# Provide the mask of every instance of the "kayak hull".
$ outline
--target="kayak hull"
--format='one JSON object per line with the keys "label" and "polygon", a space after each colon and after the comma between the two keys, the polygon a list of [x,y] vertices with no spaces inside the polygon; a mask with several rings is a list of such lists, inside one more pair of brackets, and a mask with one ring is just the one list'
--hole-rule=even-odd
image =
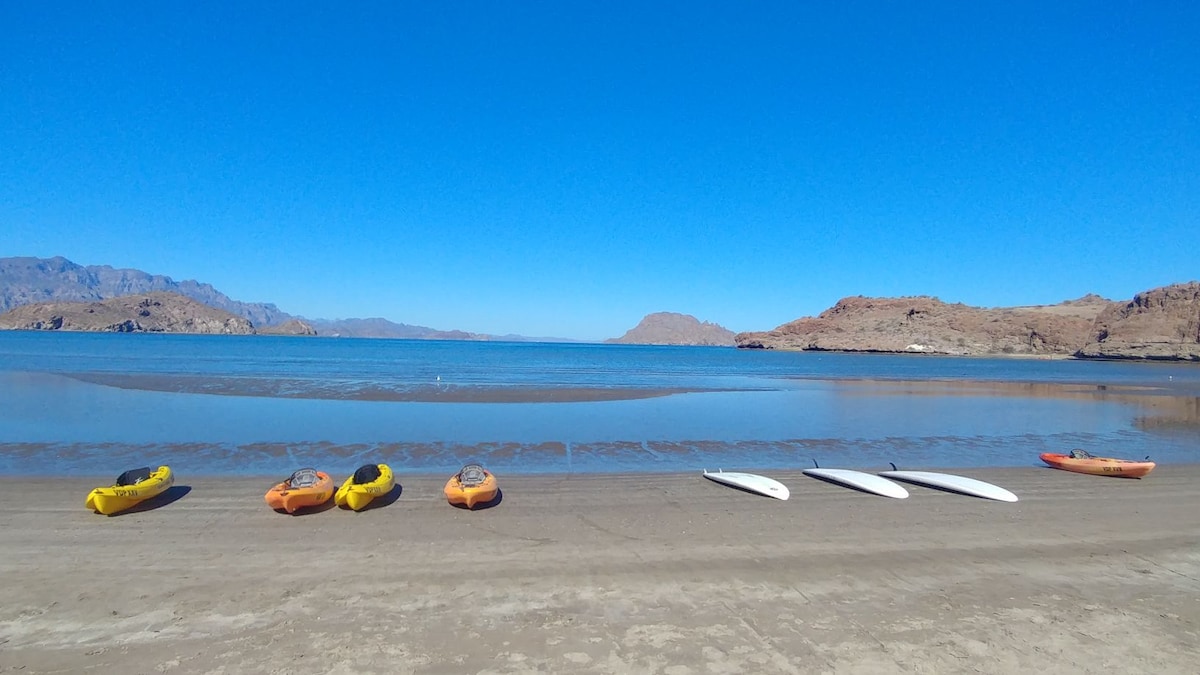
{"label": "kayak hull", "polygon": [[1092,475],[1128,478],[1141,478],[1149,474],[1157,465],[1152,461],[1137,461],[1103,457],[1073,458],[1068,455],[1052,453],[1042,453],[1039,457],[1044,462],[1052,467],[1063,470]]}
{"label": "kayak hull", "polygon": [[332,479],[327,473],[317,471],[318,481],[310,487],[292,488],[288,481],[281,482],[268,490],[265,496],[266,503],[273,509],[291,514],[302,508],[322,505],[332,497],[334,492],[334,485]]}
{"label": "kayak hull", "polygon": [[374,500],[391,492],[395,484],[393,472],[387,464],[378,464],[379,477],[367,483],[354,483],[354,476],[349,476],[335,494],[335,505],[356,511],[360,511],[367,507]]}
{"label": "kayak hull", "polygon": [[495,499],[498,493],[498,486],[495,476],[490,472],[486,472],[486,477],[482,483],[472,486],[466,486],[461,483],[457,474],[451,477],[444,487],[444,493],[449,503],[471,509],[489,503]]}
{"label": "kayak hull", "polygon": [[132,485],[116,485],[96,488],[89,493],[85,503],[86,508],[104,515],[110,515],[124,511],[163,493],[174,484],[174,475],[168,466],[160,466],[147,478]]}

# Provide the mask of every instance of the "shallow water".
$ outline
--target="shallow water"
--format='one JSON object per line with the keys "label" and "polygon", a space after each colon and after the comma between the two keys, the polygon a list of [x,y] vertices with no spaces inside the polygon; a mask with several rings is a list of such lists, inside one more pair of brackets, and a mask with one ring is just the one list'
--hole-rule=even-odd
{"label": "shallow water", "polygon": [[792,468],[812,465],[884,469],[890,461],[907,468],[1032,465],[1040,452],[1082,447],[1096,453],[1180,463],[1200,461],[1200,368],[1189,365],[768,352],[705,348],[203,336],[21,333],[0,333],[0,472],[7,474],[114,474],[135,464],[170,463],[180,474],[286,473],[304,463],[346,474],[365,461],[389,461],[398,472],[445,473],[472,459],[504,473],[686,471],[704,468]]}

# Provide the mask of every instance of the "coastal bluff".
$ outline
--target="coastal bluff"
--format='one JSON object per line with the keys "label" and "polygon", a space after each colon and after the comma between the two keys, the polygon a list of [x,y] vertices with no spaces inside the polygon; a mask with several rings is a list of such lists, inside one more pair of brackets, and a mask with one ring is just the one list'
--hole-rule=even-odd
{"label": "coastal bluff", "polygon": [[50,302],[22,305],[0,315],[0,329],[19,330],[49,330],[128,333],[141,332],[246,335],[255,334],[255,327],[246,318],[212,307],[175,293],[155,292],[118,297],[96,302]]}
{"label": "coastal bluff", "polygon": [[724,346],[731,347],[735,345],[733,332],[717,324],[709,322],[702,322],[694,316],[670,312],[659,312],[647,315],[634,327],[618,338],[610,338],[604,343],[615,344],[673,345],[702,346]]}
{"label": "coastal bluff", "polygon": [[1113,303],[1104,309],[1096,319],[1093,333],[1087,343],[1078,351],[1078,356],[1090,358],[1168,360],[1183,360],[1200,361],[1200,281],[1154,289],[1138,294],[1128,303]]}
{"label": "coastal bluff", "polygon": [[846,297],[816,317],[804,317],[764,332],[744,332],[734,336],[737,347],[744,348],[881,353],[912,353],[983,356],[998,355],[1127,359],[1200,360],[1200,282],[1191,282],[1163,287],[1138,294],[1133,301],[1111,301],[1092,294],[1054,305],[1001,308],[980,308],[957,303],[951,304],[929,296],[890,298]]}

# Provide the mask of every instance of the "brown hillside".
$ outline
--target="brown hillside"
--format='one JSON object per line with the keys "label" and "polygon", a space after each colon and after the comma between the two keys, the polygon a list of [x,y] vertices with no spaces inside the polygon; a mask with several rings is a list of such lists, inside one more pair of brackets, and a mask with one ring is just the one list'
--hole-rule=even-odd
{"label": "brown hillside", "polygon": [[934,297],[872,298],[857,296],[843,299],[817,317],[802,318],[767,332],[743,333],[736,336],[738,347],[861,352],[927,353],[959,355],[1072,355],[1088,340],[1096,316],[1111,303],[1097,296],[1090,296],[1062,305],[987,309],[946,303]]}
{"label": "brown hillside", "polygon": [[117,297],[98,302],[48,302],[21,306],[0,315],[0,329],[88,331],[101,332],[157,332],[211,334],[253,334],[255,330],[249,320],[174,293],[156,292],[152,293]]}

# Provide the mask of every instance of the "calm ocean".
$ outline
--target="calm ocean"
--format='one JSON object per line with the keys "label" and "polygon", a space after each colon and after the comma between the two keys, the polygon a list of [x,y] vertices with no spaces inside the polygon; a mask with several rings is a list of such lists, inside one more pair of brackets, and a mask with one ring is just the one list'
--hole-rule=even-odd
{"label": "calm ocean", "polygon": [[1180,463],[1200,461],[1200,368],[1194,365],[771,352],[710,348],[309,338],[0,332],[0,474],[114,474],[133,465],[168,463],[181,474],[285,474],[302,464],[343,474],[368,461],[387,461],[400,473],[447,473],[475,459],[502,473],[665,472],[731,469],[805,468],[816,458],[822,466],[879,469],[893,461],[902,468],[1038,465],[1037,453],[1082,447],[1096,453]]}

